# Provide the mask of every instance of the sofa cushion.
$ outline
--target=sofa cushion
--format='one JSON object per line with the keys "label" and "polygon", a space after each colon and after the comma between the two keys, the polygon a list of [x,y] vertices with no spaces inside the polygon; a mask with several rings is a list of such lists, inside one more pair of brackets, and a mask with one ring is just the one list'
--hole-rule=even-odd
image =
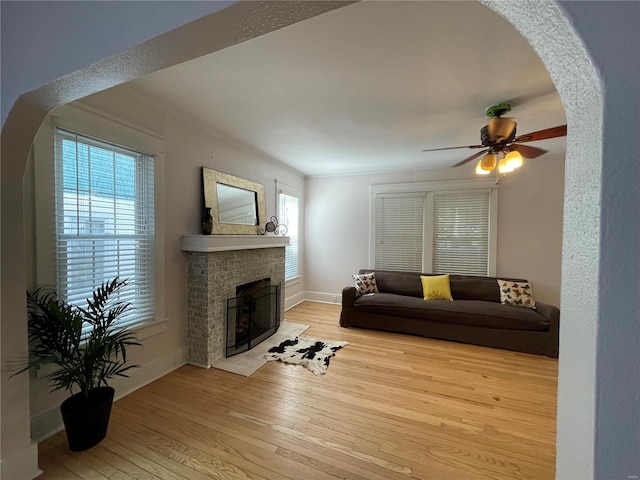
{"label": "sofa cushion", "polygon": [[450,287],[449,275],[433,275],[431,276],[420,276],[423,289],[423,298],[425,301],[440,300],[446,300],[451,301],[453,300]]}
{"label": "sofa cushion", "polygon": [[356,296],[366,295],[368,294],[377,293],[378,291],[375,273],[371,272],[355,275],[354,273],[353,278],[355,282]]}
{"label": "sofa cushion", "polygon": [[453,324],[477,326],[513,330],[543,331],[548,330],[550,323],[548,319],[533,310],[510,306],[499,303],[474,300],[454,300],[453,302],[444,300],[435,300],[426,302],[421,298],[411,297],[389,293],[379,293],[369,296],[361,296],[353,303],[353,308],[358,311],[399,317],[408,317],[436,322],[444,322]]}
{"label": "sofa cushion", "polygon": [[516,282],[498,279],[497,282],[500,289],[500,296],[502,304],[532,309],[536,309],[535,299],[534,299],[532,286],[527,282]]}
{"label": "sofa cushion", "polygon": [[450,281],[452,294],[454,300],[480,300],[498,303],[500,302],[500,294],[498,286],[494,278],[488,277],[478,277],[455,275],[451,275]]}
{"label": "sofa cushion", "polygon": [[379,292],[390,293],[414,297],[423,298],[423,291],[420,279],[420,274],[403,274],[380,271],[376,271],[376,278]]}

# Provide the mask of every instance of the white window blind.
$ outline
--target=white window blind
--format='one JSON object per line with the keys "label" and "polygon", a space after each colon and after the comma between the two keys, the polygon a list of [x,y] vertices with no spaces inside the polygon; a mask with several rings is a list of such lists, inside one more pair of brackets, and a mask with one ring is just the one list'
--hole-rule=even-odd
{"label": "white window blind", "polygon": [[55,188],[56,280],[58,293],[69,302],[82,305],[97,286],[117,276],[130,281],[117,300],[129,302],[135,307],[121,319],[122,323],[130,325],[153,319],[155,315],[154,256],[154,157],[60,129],[55,130]]}
{"label": "white window blind", "polygon": [[278,222],[287,226],[287,231],[286,235],[290,237],[290,244],[285,247],[285,281],[299,275],[299,199],[295,192],[279,190],[278,203]]}
{"label": "white window blind", "polygon": [[490,191],[469,191],[467,192],[435,192],[434,197],[433,250],[432,269],[434,273],[447,274],[488,275],[489,261]]}
{"label": "white window blind", "polygon": [[421,193],[409,193],[405,194],[378,194],[375,198],[375,268],[380,269],[421,272],[423,262],[423,232],[425,195]]}

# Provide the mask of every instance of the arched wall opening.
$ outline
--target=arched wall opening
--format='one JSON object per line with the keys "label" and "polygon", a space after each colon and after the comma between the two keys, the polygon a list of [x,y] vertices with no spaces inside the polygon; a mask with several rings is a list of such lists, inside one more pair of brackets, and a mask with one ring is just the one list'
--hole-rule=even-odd
{"label": "arched wall opening", "polygon": [[[599,77],[582,42],[556,2],[513,2],[497,0],[479,0],[505,18],[526,38],[545,64],[563,101],[568,121],[564,225],[561,348],[558,407],[557,478],[593,478],[596,413],[596,335],[598,320],[598,297],[600,246],[603,93]],[[50,109],[115,85],[211,52],[336,7],[314,2],[315,10],[301,2],[273,12],[267,8],[250,10],[239,8],[233,17],[218,23],[215,15],[201,19],[66,77],[21,97],[11,111],[2,132],[2,359],[26,349],[26,311],[22,299],[25,288],[24,233],[22,206],[23,185],[22,180],[31,143],[42,120]],[[2,425],[0,455],[2,459],[19,457],[26,462],[25,471],[34,471],[37,453],[29,444],[28,379],[13,380],[9,384],[3,371],[2,382]],[[127,67],[119,77],[105,79],[103,71],[122,71],[123,64]],[[581,409],[573,408],[572,397],[581,397]]]}

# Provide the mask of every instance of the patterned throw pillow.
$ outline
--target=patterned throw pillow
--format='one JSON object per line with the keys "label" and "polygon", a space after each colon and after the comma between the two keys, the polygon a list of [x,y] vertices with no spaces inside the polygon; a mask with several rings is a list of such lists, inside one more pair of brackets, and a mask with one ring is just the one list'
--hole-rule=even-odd
{"label": "patterned throw pillow", "polygon": [[355,275],[354,273],[353,278],[355,282],[356,296],[359,296],[369,294],[378,293],[378,290],[375,277],[375,274],[373,272],[369,273]]}
{"label": "patterned throw pillow", "polygon": [[450,288],[450,281],[448,273],[447,275],[419,276],[423,287],[423,294],[424,300],[444,300],[453,301],[453,300]]}
{"label": "patterned throw pillow", "polygon": [[502,280],[498,279],[497,281],[499,286],[501,302],[503,304],[532,309],[536,309],[532,286],[527,282],[515,282],[507,280]]}

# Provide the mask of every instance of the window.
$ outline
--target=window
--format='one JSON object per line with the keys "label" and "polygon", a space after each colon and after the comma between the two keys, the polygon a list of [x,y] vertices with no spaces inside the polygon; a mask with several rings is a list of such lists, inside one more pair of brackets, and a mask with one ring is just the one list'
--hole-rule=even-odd
{"label": "window", "polygon": [[423,226],[425,197],[424,193],[410,193],[408,194],[381,194],[376,196],[375,211],[375,268],[386,270],[415,271],[420,272],[422,267],[423,247]]}
{"label": "window", "polygon": [[55,129],[55,225],[56,287],[61,296],[71,303],[83,304],[97,286],[117,276],[128,279],[130,284],[121,292],[120,300],[130,302],[134,308],[120,321],[130,325],[152,320],[155,316],[155,297],[154,272],[155,268],[154,183],[154,157],[60,129]]}
{"label": "window", "polygon": [[495,248],[497,200],[497,188],[485,181],[474,181],[430,182],[396,185],[375,185],[371,187],[372,222],[371,266],[378,269],[451,274],[480,275],[494,275],[496,261]]}
{"label": "window", "polygon": [[299,262],[299,227],[300,205],[300,190],[277,182],[278,198],[278,222],[287,226],[287,234],[290,238],[290,244],[285,247],[285,280],[289,280],[300,275]]}
{"label": "window", "polygon": [[489,191],[449,192],[438,192],[434,194],[433,211],[433,239],[432,272],[442,274],[488,275],[489,262],[489,239],[490,195]]}

